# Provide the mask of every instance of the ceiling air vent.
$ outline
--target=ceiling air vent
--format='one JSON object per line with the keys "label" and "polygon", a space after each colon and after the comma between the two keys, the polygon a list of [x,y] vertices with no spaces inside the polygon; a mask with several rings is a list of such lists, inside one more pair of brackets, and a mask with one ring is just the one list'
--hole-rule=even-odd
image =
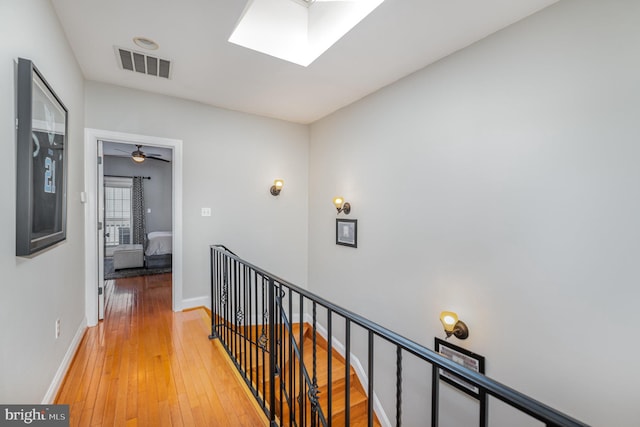
{"label": "ceiling air vent", "polygon": [[122,48],[116,47],[116,54],[119,63],[122,69],[150,75],[169,79],[171,70],[171,62],[168,60],[152,56]]}

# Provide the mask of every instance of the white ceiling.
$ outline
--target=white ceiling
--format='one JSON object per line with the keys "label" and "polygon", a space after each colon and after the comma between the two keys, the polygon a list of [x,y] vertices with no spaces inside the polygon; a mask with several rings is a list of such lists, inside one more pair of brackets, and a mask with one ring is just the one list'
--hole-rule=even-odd
{"label": "white ceiling", "polygon": [[[241,47],[227,41],[246,5],[247,0],[51,0],[86,79],[179,97],[229,109],[302,123],[311,123],[417,70],[475,42],[557,1],[553,0],[387,0],[307,68]],[[173,61],[173,68],[170,80],[145,75],[120,69],[116,59],[114,45],[144,52]],[[132,42],[135,36],[150,38],[161,46],[155,51],[144,51]]]}

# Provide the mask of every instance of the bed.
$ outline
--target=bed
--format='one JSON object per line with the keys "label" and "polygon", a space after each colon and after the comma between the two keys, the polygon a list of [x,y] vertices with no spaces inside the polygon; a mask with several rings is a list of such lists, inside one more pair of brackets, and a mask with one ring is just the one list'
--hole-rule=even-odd
{"label": "bed", "polygon": [[148,233],[145,251],[146,268],[162,268],[171,267],[172,261],[172,231],[156,231]]}

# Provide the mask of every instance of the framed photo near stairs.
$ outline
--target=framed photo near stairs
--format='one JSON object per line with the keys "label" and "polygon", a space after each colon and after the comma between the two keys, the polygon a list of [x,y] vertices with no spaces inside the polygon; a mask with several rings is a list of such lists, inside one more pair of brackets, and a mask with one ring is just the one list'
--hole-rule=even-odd
{"label": "framed photo near stairs", "polygon": [[[451,360],[473,371],[483,374],[485,373],[485,359],[484,357],[436,337],[435,340],[435,351],[446,358]],[[477,398],[480,394],[480,390],[475,386],[465,381],[458,376],[441,368],[438,373],[440,379],[466,393]]]}
{"label": "framed photo near stairs", "polygon": [[343,219],[336,219],[336,244],[350,247],[357,248],[357,220]]}
{"label": "framed photo near stairs", "polygon": [[[478,426],[484,426],[488,425],[488,396],[486,391],[455,374],[434,364],[432,368],[432,400],[431,417],[432,421],[431,425],[438,425],[439,409],[440,380],[476,399],[478,402]],[[485,357],[441,339],[435,336],[435,343],[434,350],[442,356],[470,370],[481,374],[485,373]]]}

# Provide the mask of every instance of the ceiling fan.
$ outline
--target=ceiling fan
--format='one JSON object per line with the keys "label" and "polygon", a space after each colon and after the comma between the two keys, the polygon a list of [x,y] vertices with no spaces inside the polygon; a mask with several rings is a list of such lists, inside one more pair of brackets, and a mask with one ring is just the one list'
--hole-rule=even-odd
{"label": "ceiling fan", "polygon": [[[142,145],[136,145],[136,150],[130,153],[133,161],[137,163],[141,163],[145,161],[145,159],[149,159],[161,161],[166,162],[170,162],[170,160],[163,159],[160,154],[147,154],[142,151]],[[119,149],[116,150],[127,153],[129,152]]]}

